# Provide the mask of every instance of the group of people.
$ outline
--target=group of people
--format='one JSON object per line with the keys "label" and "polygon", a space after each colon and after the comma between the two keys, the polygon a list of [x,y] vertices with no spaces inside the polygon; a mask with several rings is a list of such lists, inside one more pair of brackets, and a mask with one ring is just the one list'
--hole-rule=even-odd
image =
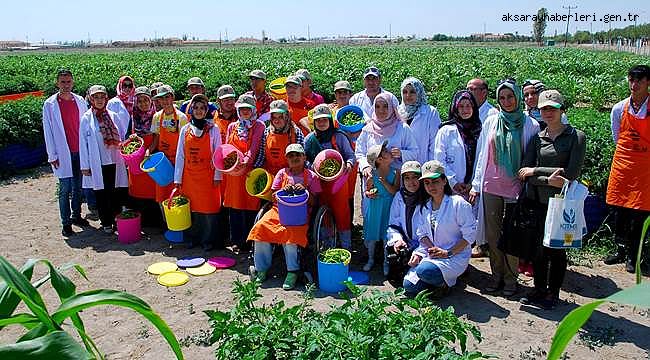
{"label": "group of people", "polygon": [[[537,203],[542,224],[549,198],[557,195],[565,184],[580,177],[587,143],[583,132],[570,126],[563,95],[536,80],[527,80],[521,87],[513,78],[500,81],[496,87],[497,108],[488,103],[488,82],[475,78],[453,96],[446,122],[441,120],[438,110],[428,103],[424,84],[418,78],[407,77],[400,86],[401,100],[381,86],[382,74],[374,65],[363,72],[364,89],[355,94],[348,80],[334,83],[334,102],[327,104],[312,88],[312,76],[303,68],[285,79],[286,97],[276,100],[266,90],[266,74],[261,69],[249,72],[251,91],[238,96],[229,84],[218,88],[216,104],[208,99],[202,79],[190,78],[186,86],[193,97],[176,107],[174,89],[161,83],[138,87],[131,76],[120,77],[114,98],[109,99],[105,86],[93,85],[88,90],[89,109],[84,98],[72,93],[73,75],[65,69],[57,74],[58,93],[47,99],[42,112],[48,159],[60,183],[59,202],[64,236],[73,235],[71,224],[86,226],[80,214],[80,187],[93,189],[103,232],[113,233],[114,216],[126,205],[142,210],[146,204],[160,203],[175,190],[189,197],[193,224],[183,235],[190,246],[201,244],[205,250],[224,247],[228,233],[232,252],[254,251],[251,278],[264,281],[271,266],[272,244],[283,245],[288,273],[282,288],[294,289],[300,269],[300,251],[308,245],[307,226],[284,226],[280,221],[275,195],[279,191],[293,192],[308,191],[308,212],[323,204],[332,209],[342,247],[350,248],[354,192],[358,182],[362,190],[363,240],[369,256],[362,270],[370,272],[382,247],[384,276],[400,278],[409,297],[425,290],[444,293],[467,268],[470,257],[489,255],[492,281],[482,290],[507,296],[516,294],[518,273],[534,276],[535,290],[521,301],[550,309],[557,303],[567,264],[565,250],[542,247],[543,227],[528,242],[527,256],[519,259],[499,247],[506,212],[519,198],[526,197]],[[649,67],[641,64],[628,71],[631,95],[612,109],[612,129],[617,146],[606,200],[617,209],[616,240],[620,248],[607,262],[635,261],[631,256],[640,236],[641,223],[650,213],[650,183],[637,172],[647,163],[650,138],[648,99]],[[142,138],[149,154],[160,150],[175,167],[173,183],[165,187],[157,185],[145,174],[128,173],[120,154],[120,144],[134,134]],[[343,171],[349,176],[343,186],[335,190],[331,182],[321,181],[312,168],[317,153],[330,148],[341,153]],[[273,178],[271,208],[254,224],[262,200],[246,192],[245,177],[254,168],[264,168]],[[221,144],[231,144],[243,154],[235,170],[224,174],[213,166],[212,156]],[[342,129],[336,118],[337,111],[350,104],[363,109],[364,127],[353,134]]]}

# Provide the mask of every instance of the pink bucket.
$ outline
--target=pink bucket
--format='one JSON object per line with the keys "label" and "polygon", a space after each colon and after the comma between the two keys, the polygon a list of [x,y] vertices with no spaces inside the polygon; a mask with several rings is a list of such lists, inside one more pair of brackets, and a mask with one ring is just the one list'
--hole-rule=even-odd
{"label": "pink bucket", "polygon": [[[241,151],[234,146],[230,144],[220,144],[216,149],[213,155],[213,164],[216,169],[224,173],[232,173],[229,175],[237,176],[241,175],[245,169],[242,165],[244,155]],[[237,155],[237,159],[234,165],[227,169],[224,169],[224,160],[231,152],[235,152]]]}
{"label": "pink bucket", "polygon": [[[324,181],[333,181],[340,177],[343,172],[345,164],[341,155],[338,151],[331,149],[324,149],[315,156],[313,164],[313,168],[318,177]],[[332,176],[325,176],[319,173],[318,169],[319,169],[323,161],[328,159],[333,159],[341,164],[340,168],[338,172]]]}
{"label": "pink bucket", "polygon": [[145,157],[145,153],[144,140],[139,137],[134,138],[129,138],[121,144],[121,148],[126,145],[133,141],[139,141],[141,144],[140,148],[133,153],[129,154],[123,154],[120,150],[120,153],[126,164],[129,172],[133,175],[138,175],[143,173],[140,168],[140,164]]}
{"label": "pink bucket", "polygon": [[120,219],[119,214],[116,218],[117,229],[118,235],[118,241],[123,244],[129,244],[137,242],[141,240],[141,217],[139,212],[136,217],[127,219],[121,218]]}

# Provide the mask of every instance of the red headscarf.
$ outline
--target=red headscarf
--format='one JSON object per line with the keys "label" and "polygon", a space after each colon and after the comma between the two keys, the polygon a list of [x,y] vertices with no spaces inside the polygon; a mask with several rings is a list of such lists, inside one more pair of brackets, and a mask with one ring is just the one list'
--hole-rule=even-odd
{"label": "red headscarf", "polygon": [[[118,81],[116,88],[117,97],[121,100],[129,113],[132,117],[133,113],[135,100],[135,84],[133,80],[130,76],[122,76]],[[128,90],[123,89],[123,82],[126,80],[130,80],[133,86]]]}

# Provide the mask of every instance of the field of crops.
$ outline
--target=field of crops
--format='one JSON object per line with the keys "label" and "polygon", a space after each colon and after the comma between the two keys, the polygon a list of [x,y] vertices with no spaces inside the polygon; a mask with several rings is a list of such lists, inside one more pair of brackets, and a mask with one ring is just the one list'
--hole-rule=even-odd
{"label": "field of crops", "polygon": [[[492,88],[500,78],[513,77],[520,81],[535,78],[562,92],[569,103],[581,107],[568,113],[573,123],[586,130],[594,154],[588,154],[587,176],[602,189],[602,171],[608,168],[611,144],[608,140],[608,113],[601,111],[628,95],[626,72],[632,64],[647,63],[647,58],[629,54],[606,52],[593,52],[575,49],[431,47],[306,47],[302,48],[258,47],[232,49],[137,51],[77,53],[21,54],[0,55],[0,95],[33,90],[45,90],[47,95],[55,92],[54,77],[58,68],[70,68],[75,75],[76,93],[83,93],[91,84],[103,84],[113,93],[118,77],[125,74],[133,76],[137,85],[148,85],[157,80],[171,85],[178,90],[177,99],[187,97],[185,83],[188,78],[198,75],[205,81],[209,97],[214,98],[218,87],[223,84],[232,84],[239,94],[248,88],[247,74],[253,69],[263,68],[271,79],[287,75],[302,67],[311,70],[316,91],[323,94],[328,101],[333,99],[332,85],[338,80],[349,80],[355,89],[362,90],[362,71],[370,65],[376,65],[382,70],[384,87],[397,94],[402,80],[408,76],[418,77],[425,83],[431,104],[437,107],[445,118],[451,97],[456,90],[464,87],[469,79],[477,76],[488,80]],[[0,147],[23,139],[32,143],[39,142],[33,127],[26,127],[32,131],[16,130],[23,124],[40,125],[38,101],[27,100],[23,102],[0,104]],[[494,102],[493,88],[490,101]]]}

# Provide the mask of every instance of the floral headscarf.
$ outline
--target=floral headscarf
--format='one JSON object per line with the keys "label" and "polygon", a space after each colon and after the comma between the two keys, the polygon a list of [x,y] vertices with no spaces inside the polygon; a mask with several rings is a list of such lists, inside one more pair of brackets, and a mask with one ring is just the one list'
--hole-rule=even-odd
{"label": "floral headscarf", "polygon": [[405,104],[402,96],[402,103],[398,107],[398,112],[403,121],[410,125],[411,122],[421,106],[427,104],[427,98],[423,83],[418,79],[414,77],[408,77],[402,82],[401,86],[400,93],[402,93],[406,86],[410,86],[414,89],[417,94],[417,100],[415,104]]}

